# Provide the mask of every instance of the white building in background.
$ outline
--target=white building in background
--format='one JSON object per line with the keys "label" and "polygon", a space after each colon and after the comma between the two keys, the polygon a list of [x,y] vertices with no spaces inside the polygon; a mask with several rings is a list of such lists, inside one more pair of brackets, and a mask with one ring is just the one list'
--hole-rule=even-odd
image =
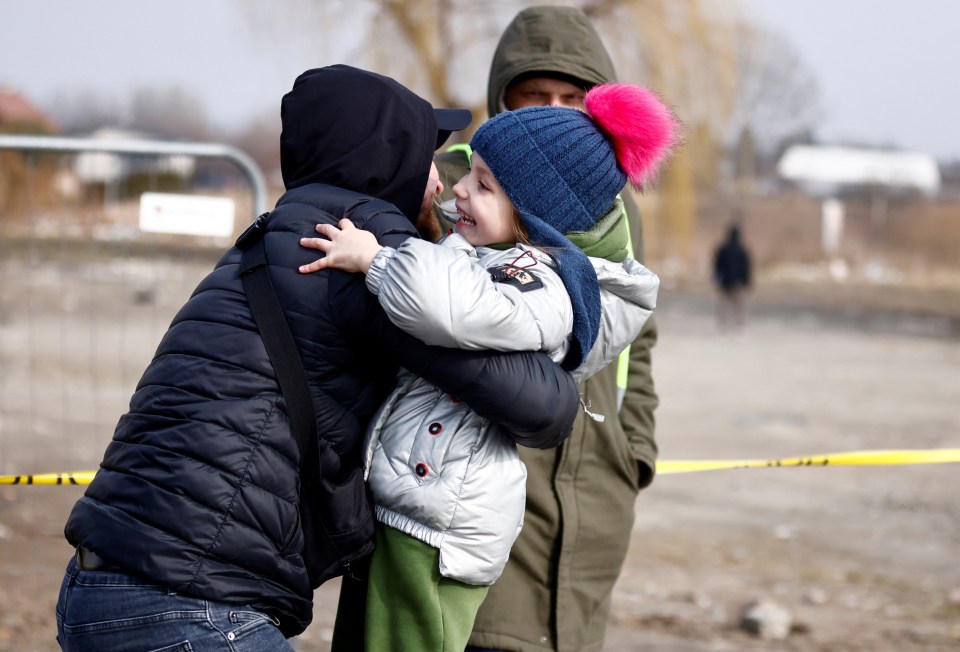
{"label": "white building in background", "polygon": [[783,178],[798,183],[814,194],[822,196],[832,195],[843,189],[857,186],[868,187],[886,187],[892,190],[907,189],[918,190],[929,196],[937,195],[941,185],[940,173],[936,160],[931,156],[919,153],[801,145],[796,145],[787,149],[777,165],[778,174]]}
{"label": "white building in background", "polygon": [[833,257],[838,254],[843,236],[845,217],[845,205],[837,196],[844,190],[860,189],[870,191],[872,197],[871,208],[872,220],[878,224],[886,220],[888,194],[906,190],[918,191],[928,197],[936,196],[942,187],[938,164],[932,156],[919,153],[805,145],[796,145],[788,148],[778,163],[777,170],[780,177],[798,184],[810,194],[821,198],[821,247],[826,255]]}
{"label": "white building in background", "polygon": [[[181,177],[188,177],[193,174],[196,164],[195,160],[192,156],[171,155],[135,157],[105,152],[87,152],[77,155],[73,168],[75,174],[82,183],[111,183],[119,181],[125,176],[138,173],[171,174]],[[147,138],[146,134],[117,128],[106,127],[97,130],[90,134],[90,138],[113,141],[122,140],[137,140]]]}

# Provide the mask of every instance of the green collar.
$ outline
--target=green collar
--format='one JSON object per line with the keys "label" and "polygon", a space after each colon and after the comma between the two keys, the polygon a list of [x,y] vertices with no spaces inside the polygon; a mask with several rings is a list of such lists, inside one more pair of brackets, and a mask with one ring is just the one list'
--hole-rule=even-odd
{"label": "green collar", "polygon": [[581,231],[569,232],[564,235],[589,256],[606,259],[618,263],[626,259],[629,254],[629,228],[626,213],[622,199],[618,196],[611,210],[588,231]]}

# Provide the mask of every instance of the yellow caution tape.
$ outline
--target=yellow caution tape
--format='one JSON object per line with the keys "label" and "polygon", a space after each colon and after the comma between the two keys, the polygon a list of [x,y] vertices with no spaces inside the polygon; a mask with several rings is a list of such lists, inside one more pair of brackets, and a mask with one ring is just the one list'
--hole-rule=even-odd
{"label": "yellow caution tape", "polygon": [[812,456],[763,460],[698,460],[658,461],[656,467],[657,474],[669,474],[728,469],[815,466],[880,465],[904,465],[960,462],[960,448],[952,449],[918,450],[881,450],[832,453]]}
{"label": "yellow caution tape", "polygon": [[[719,460],[662,460],[657,462],[657,475],[715,470],[756,468],[830,466],[910,465],[960,462],[960,448],[948,449],[918,450],[880,450],[832,453],[811,456],[775,459]],[[96,471],[79,471],[56,473],[0,476],[0,485],[86,485],[92,481]]]}
{"label": "yellow caution tape", "polygon": [[0,476],[0,485],[23,485],[27,484],[46,485],[85,485],[90,483],[97,471],[79,471],[75,472],[51,473],[27,475],[14,475]]}

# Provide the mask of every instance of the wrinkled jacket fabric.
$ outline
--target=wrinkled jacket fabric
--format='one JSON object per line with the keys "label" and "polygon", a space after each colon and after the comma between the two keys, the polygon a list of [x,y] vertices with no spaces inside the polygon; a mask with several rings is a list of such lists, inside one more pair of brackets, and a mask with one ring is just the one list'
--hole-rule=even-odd
{"label": "wrinkled jacket fabric", "polygon": [[[525,524],[504,571],[478,612],[470,644],[516,651],[553,650],[567,652],[602,649],[613,588],[626,557],[634,521],[634,505],[638,491],[653,481],[657,449],[654,433],[654,412],[658,401],[651,374],[651,352],[658,336],[653,316],[630,348],[626,389],[618,404],[617,364],[610,364],[580,386],[583,400],[593,412],[607,416],[601,424],[580,413],[569,439],[557,450],[546,451],[521,448],[519,453],[528,470]],[[503,90],[520,73],[547,71],[569,75],[593,83],[615,81],[616,75],[606,49],[587,18],[574,8],[537,6],[522,10],[506,29],[495,52],[490,71],[488,101],[490,116],[503,111]],[[640,215],[628,192],[622,194],[631,223],[635,258],[644,260]],[[439,156],[438,167],[449,157],[455,164],[441,169],[444,182],[460,178],[468,163],[461,153]]]}
{"label": "wrinkled jacket fabric", "polygon": [[[241,251],[232,247],[199,286],[174,319],[145,372],[107,448],[98,473],[69,516],[64,533],[72,546],[84,545],[115,566],[181,594],[252,607],[276,618],[287,637],[302,632],[312,618],[312,591],[303,562],[303,538],[299,524],[299,455],[276,376],[248,306],[239,274]],[[269,274],[303,359],[316,415],[322,475],[333,484],[350,481],[358,476],[364,427],[393,385],[398,365],[413,369],[472,404],[478,412],[503,421],[534,443],[555,442],[565,437],[576,410],[576,385],[545,356],[462,352],[427,346],[392,326],[360,276],[332,270],[302,276],[296,268],[315,259],[317,253],[299,246],[299,238],[314,235],[316,223],[336,224],[344,216],[393,247],[416,235],[408,214],[370,193],[391,197],[415,215],[420,205],[437,129],[429,103],[410,100],[405,89],[370,91],[381,105],[367,109],[370,99],[362,88],[344,89],[324,72],[312,71],[301,77],[283,104],[285,139],[281,147],[288,189],[268,220],[264,241]],[[309,143],[292,137],[301,121],[329,119],[330,127],[345,113],[368,127],[353,143],[378,155],[354,180],[365,192],[300,178],[317,166],[302,165],[317,153]],[[511,391],[528,393],[537,405],[527,416],[489,391],[489,384],[511,383]],[[380,138],[384,129],[377,111],[399,111],[405,118],[386,150]],[[419,195],[377,178],[385,165],[420,187]],[[326,95],[311,85],[332,80]],[[562,416],[552,415],[555,400],[561,401]],[[378,86],[386,78],[360,79]],[[334,79],[344,71],[335,66]]]}
{"label": "wrinkled jacket fabric", "polygon": [[[402,372],[399,385],[373,422],[367,445],[367,472],[378,520],[439,549],[440,575],[473,585],[489,585],[499,577],[523,522],[526,471],[509,432],[483,419],[464,404],[409,372]],[[472,245],[455,233],[436,247],[422,241],[409,241],[396,250],[381,250],[370,269],[366,281],[392,320],[405,331],[430,344],[471,349],[542,350],[559,362],[568,353],[573,317],[569,297],[547,254],[520,244],[502,251]],[[653,310],[659,281],[655,275],[631,258],[620,264],[591,258],[600,283],[603,319],[596,343],[574,376],[583,380],[611,361],[633,340]],[[524,273],[518,282],[495,282],[490,274],[519,261]]]}

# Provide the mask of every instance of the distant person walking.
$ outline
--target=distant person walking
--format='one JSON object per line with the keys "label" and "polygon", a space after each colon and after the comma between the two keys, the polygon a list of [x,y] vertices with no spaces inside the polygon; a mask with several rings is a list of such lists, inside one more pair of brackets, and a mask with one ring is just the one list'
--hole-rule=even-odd
{"label": "distant person walking", "polygon": [[720,330],[739,329],[745,327],[745,295],[751,284],[751,262],[749,253],[741,242],[739,226],[731,226],[728,231],[727,238],[716,250],[714,258],[713,274],[718,293],[717,321]]}

